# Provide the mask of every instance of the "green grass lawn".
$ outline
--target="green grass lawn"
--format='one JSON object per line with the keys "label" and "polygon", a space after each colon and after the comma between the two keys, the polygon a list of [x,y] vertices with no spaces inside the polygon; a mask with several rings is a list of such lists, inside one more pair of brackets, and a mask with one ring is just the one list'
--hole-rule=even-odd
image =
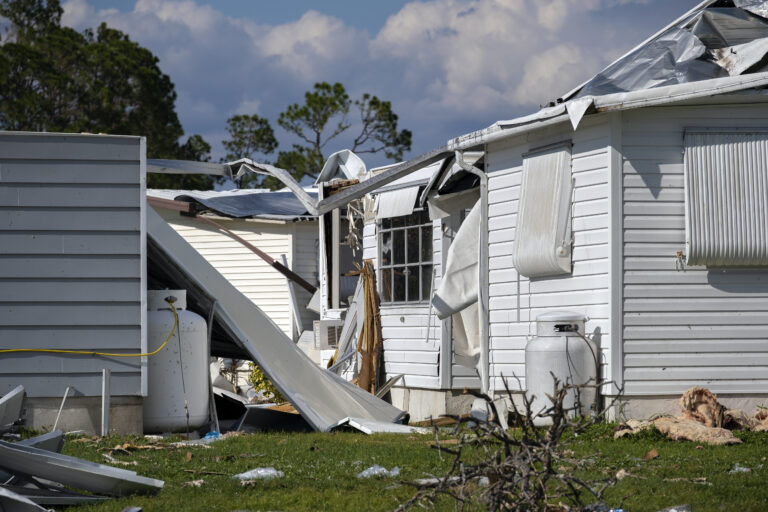
{"label": "green grass lawn", "polygon": [[[141,475],[165,480],[165,488],[156,496],[135,496],[109,500],[97,505],[68,508],[72,511],[119,511],[128,506],[141,506],[145,511],[324,510],[344,510],[365,511],[391,510],[412,495],[414,489],[399,482],[439,474],[450,464],[449,456],[442,459],[432,447],[431,435],[366,435],[355,433],[253,434],[228,438],[212,444],[210,448],[185,447],[112,453],[116,460],[138,464],[120,467],[136,471]],[[616,506],[626,497],[623,507],[629,512],[654,511],[673,505],[690,503],[694,511],[768,511],[768,433],[738,433],[743,445],[698,448],[695,443],[669,441],[653,431],[632,438],[612,439],[611,426],[599,424],[580,436],[566,439],[567,449],[590,461],[589,477],[611,476],[621,469],[631,473],[608,492],[608,506]],[[103,454],[121,443],[144,443],[143,439],[110,437],[96,441],[68,439],[63,452],[104,464]],[[244,488],[232,475],[257,467],[269,466],[285,472],[284,478]],[[401,468],[401,476],[360,480],[355,475],[373,464]],[[736,463],[749,468],[750,472],[729,473]],[[643,456],[653,448],[659,453],[657,458],[644,461]],[[200,479],[205,480],[201,487],[188,487],[185,483]],[[443,500],[438,509],[453,510],[453,504]]]}

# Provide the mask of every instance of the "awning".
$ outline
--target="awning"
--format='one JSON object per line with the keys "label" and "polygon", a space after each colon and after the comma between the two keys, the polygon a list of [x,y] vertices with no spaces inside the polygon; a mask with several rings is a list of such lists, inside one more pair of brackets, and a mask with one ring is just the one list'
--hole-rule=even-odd
{"label": "awning", "polygon": [[407,188],[383,193],[377,196],[377,208],[376,219],[379,220],[383,219],[410,215],[414,209],[419,190],[419,185]]}

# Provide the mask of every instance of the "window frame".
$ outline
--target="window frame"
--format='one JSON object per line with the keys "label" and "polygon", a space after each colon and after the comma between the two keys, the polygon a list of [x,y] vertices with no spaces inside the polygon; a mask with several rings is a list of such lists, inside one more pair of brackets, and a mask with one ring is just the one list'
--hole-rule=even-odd
{"label": "window frame", "polygon": [[[427,208],[414,208],[412,215],[381,219],[376,222],[377,254],[377,272],[378,290],[382,306],[395,306],[428,304],[431,299],[429,295],[434,272],[434,222],[429,218]],[[419,291],[417,301],[410,298],[408,279],[409,274],[405,274],[403,288],[404,300],[394,300],[396,274],[393,270],[397,268],[409,268],[416,267],[419,273],[418,280]],[[409,261],[409,251],[407,230],[418,228],[418,238],[419,244],[416,261]],[[394,245],[397,231],[403,233],[402,263],[395,263],[395,257],[396,252]],[[391,246],[389,263],[384,264],[383,249],[386,243],[384,239],[388,233]],[[424,255],[425,227],[430,229],[428,238],[430,246],[429,256]],[[385,290],[385,277],[389,269],[389,294]],[[402,225],[396,226],[397,219],[402,219]],[[418,222],[408,222],[417,216]]]}

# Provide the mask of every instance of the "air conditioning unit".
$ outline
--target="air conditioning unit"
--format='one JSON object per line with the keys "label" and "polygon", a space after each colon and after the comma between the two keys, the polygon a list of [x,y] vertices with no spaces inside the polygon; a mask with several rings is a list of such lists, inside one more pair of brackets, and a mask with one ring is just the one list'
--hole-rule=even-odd
{"label": "air conditioning unit", "polygon": [[344,325],[344,321],[340,319],[324,319],[322,320],[315,320],[313,324],[315,343],[315,349],[323,350],[333,348],[337,346]]}

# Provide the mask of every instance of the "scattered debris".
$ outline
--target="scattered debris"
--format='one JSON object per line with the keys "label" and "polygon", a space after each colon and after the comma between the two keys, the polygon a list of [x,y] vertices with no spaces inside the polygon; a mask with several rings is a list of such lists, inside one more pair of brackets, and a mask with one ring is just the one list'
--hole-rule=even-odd
{"label": "scattered debris", "polygon": [[201,479],[197,479],[199,480],[194,480],[186,482],[185,481],[182,485],[186,487],[200,487],[204,484],[205,480]]}
{"label": "scattered debris", "polygon": [[746,467],[741,465],[738,462],[734,464],[733,469],[729,470],[729,474],[742,473],[746,473],[751,472],[751,468]]}
{"label": "scattered debris", "polygon": [[0,467],[13,474],[29,475],[101,494],[119,496],[137,493],[144,494],[159,492],[164,485],[164,481],[139,476],[134,472],[103,465],[33,447],[0,441]]}
{"label": "scattered debris", "polygon": [[628,477],[640,479],[647,479],[647,477],[632,474],[622,468],[616,473],[615,477],[617,481],[620,481]]}
{"label": "scattered debris", "polygon": [[364,479],[374,477],[394,477],[399,475],[400,471],[399,467],[395,466],[392,470],[388,470],[380,465],[374,465],[357,474],[357,479]]}
{"label": "scattered debris", "polygon": [[[717,397],[706,388],[692,387],[682,395],[678,402],[681,408],[681,415],[677,417],[659,417],[649,421],[630,420],[618,426],[614,432],[614,439],[633,434],[652,428],[656,429],[664,435],[673,440],[687,440],[712,445],[722,445],[739,444],[743,441],[733,435],[732,430],[745,430],[764,431],[768,430],[768,410],[760,408],[751,418],[740,409],[727,409],[717,401]],[[704,449],[699,444],[695,449]]]}
{"label": "scattered debris", "polygon": [[112,455],[108,453],[104,453],[103,456],[110,464],[125,465],[132,465],[136,466],[139,464],[135,461],[128,462],[126,461],[122,461],[115,459]]}
{"label": "scattered debris", "polygon": [[20,385],[15,388],[0,398],[0,432],[7,432],[20,422],[22,405],[25,394],[25,388]]}
{"label": "scattered debris", "polygon": [[647,461],[647,460],[651,460],[659,457],[658,450],[654,447],[643,456],[643,459]]}
{"label": "scattered debris", "polygon": [[270,480],[284,477],[284,473],[275,469],[274,467],[260,467],[235,475],[232,477],[244,481],[243,485],[247,485],[244,482],[260,480]]}
{"label": "scattered debris", "polygon": [[690,512],[692,511],[691,506],[686,504],[687,505],[680,505],[666,508],[659,511],[657,512]]}

